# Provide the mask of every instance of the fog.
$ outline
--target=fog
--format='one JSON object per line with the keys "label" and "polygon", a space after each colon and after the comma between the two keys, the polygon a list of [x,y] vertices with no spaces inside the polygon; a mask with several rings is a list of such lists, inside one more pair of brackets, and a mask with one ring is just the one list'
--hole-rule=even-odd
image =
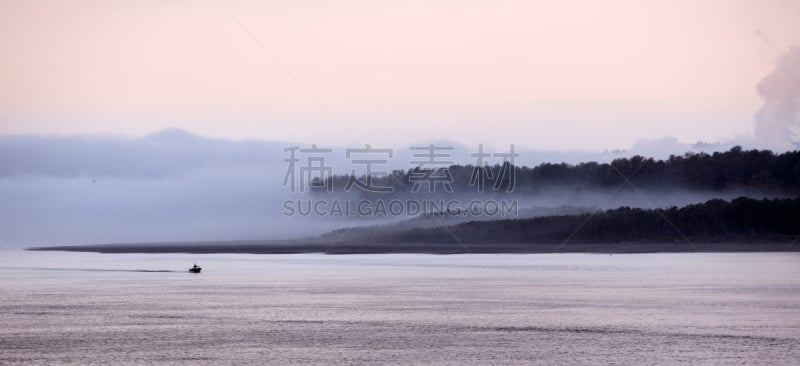
{"label": "fog", "polygon": [[[174,129],[138,138],[115,136],[7,136],[0,139],[0,208],[0,244],[6,247],[47,244],[98,243],[142,241],[231,240],[293,237],[301,234],[297,226],[305,226],[302,220],[286,218],[280,213],[281,201],[290,194],[280,186],[284,171],[280,151],[289,144],[263,141],[233,141],[209,139]],[[309,231],[330,229],[323,221],[309,226]]]}
{"label": "fog", "polygon": [[[170,129],[140,137],[89,135],[63,136],[20,135],[0,136],[0,247],[9,248],[38,245],[110,243],[153,241],[223,241],[297,238],[320,234],[336,228],[381,223],[388,220],[357,220],[339,217],[284,216],[284,200],[312,200],[311,195],[283,184],[288,166],[283,160],[289,158],[284,148],[306,144],[258,140],[240,141],[207,138],[176,129]],[[726,192],[722,193],[649,191],[644,187],[622,187],[614,191],[584,191],[563,187],[545,191],[533,196],[515,196],[521,209],[536,207],[580,206],[589,209],[606,209],[623,205],[647,208],[686,204],[720,196],[729,198],[744,194],[759,196],[760,192]],[[642,140],[630,150],[609,152],[520,151],[515,164],[533,165],[543,162],[609,161],[618,157],[648,152],[658,157],[680,151],[725,149],[728,145],[683,145],[672,138],[653,141]],[[349,174],[355,166],[345,157],[345,147],[334,147],[324,163],[336,174]],[[440,141],[426,141],[440,146],[453,146],[451,161],[460,164],[475,164],[470,154],[477,148]],[[408,169],[412,152],[406,147],[396,149],[381,170]],[[395,222],[407,217],[390,219]]]}

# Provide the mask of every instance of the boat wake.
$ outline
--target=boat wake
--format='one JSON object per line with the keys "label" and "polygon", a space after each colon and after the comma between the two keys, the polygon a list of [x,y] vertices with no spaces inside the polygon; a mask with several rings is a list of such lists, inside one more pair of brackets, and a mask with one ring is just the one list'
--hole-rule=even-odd
{"label": "boat wake", "polygon": [[36,270],[45,271],[72,271],[95,272],[130,272],[153,273],[186,273],[186,271],[166,270],[158,270],[136,269],[102,269],[80,268],[53,268],[31,267],[2,267],[0,268],[9,269]]}

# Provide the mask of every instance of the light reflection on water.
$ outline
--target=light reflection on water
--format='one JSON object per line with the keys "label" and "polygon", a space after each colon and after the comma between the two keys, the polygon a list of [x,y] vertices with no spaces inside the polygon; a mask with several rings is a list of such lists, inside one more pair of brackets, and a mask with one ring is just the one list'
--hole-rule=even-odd
{"label": "light reflection on water", "polygon": [[[146,364],[184,362],[215,364],[421,363],[598,364],[714,364],[719,363],[794,364],[800,357],[800,255],[791,253],[591,255],[587,254],[525,255],[364,255],[112,254],[0,251],[0,319],[0,363]],[[195,262],[204,268],[202,274],[191,274],[186,271]]]}

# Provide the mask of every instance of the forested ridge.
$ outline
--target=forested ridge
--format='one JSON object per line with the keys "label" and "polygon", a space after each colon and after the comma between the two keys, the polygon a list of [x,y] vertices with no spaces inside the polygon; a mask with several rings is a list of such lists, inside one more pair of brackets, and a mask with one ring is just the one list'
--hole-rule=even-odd
{"label": "forested ridge", "polygon": [[[480,167],[469,165],[454,165],[447,167],[452,179],[451,187],[455,194],[478,192],[477,177],[483,180],[484,192],[535,194],[546,188],[567,186],[583,189],[612,189],[628,182],[638,187],[669,188],[691,190],[720,191],[728,189],[743,189],[800,193],[800,150],[776,154],[768,150],[744,150],[738,146],[724,152],[707,153],[690,153],[661,160],[639,156],[616,159],[609,163],[586,162],[575,165],[563,163],[544,163],[534,167],[516,166],[509,164]],[[406,171],[396,171],[386,177],[372,177],[372,186],[392,187],[395,195],[410,193],[415,182],[413,177],[426,169],[413,168]],[[342,192],[351,180],[365,178],[339,175],[326,178],[325,184],[335,192]],[[351,185],[351,191],[373,198],[379,198],[382,193],[369,193]],[[437,172],[443,168],[434,168],[434,175],[443,176]],[[316,192],[323,193],[327,190],[317,188]]]}
{"label": "forested ridge", "polygon": [[716,199],[679,208],[655,209],[650,210],[624,207],[591,214],[539,217],[528,219],[489,221],[474,221],[447,227],[421,228],[351,239],[355,241],[373,242],[482,243],[542,243],[576,241],[588,242],[669,241],[711,240],[718,241],[750,239],[767,240],[774,238],[780,239],[800,235],[800,198],[788,199],[762,199],[738,198],[730,201]]}

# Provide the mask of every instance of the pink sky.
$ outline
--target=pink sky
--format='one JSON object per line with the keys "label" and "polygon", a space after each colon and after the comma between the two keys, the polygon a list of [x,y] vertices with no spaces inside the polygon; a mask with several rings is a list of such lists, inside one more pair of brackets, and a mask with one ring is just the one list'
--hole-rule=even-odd
{"label": "pink sky", "polygon": [[753,132],[753,116],[762,103],[754,86],[773,69],[776,58],[790,46],[800,44],[800,2],[796,1],[342,1],[74,1],[3,1],[0,10],[0,133],[117,133],[139,135],[172,126],[211,136],[298,141],[325,144],[371,143],[396,146],[431,139],[448,139],[466,143],[484,142],[550,149],[597,149],[630,147],[638,138],[676,137],[683,142],[715,141]]}

